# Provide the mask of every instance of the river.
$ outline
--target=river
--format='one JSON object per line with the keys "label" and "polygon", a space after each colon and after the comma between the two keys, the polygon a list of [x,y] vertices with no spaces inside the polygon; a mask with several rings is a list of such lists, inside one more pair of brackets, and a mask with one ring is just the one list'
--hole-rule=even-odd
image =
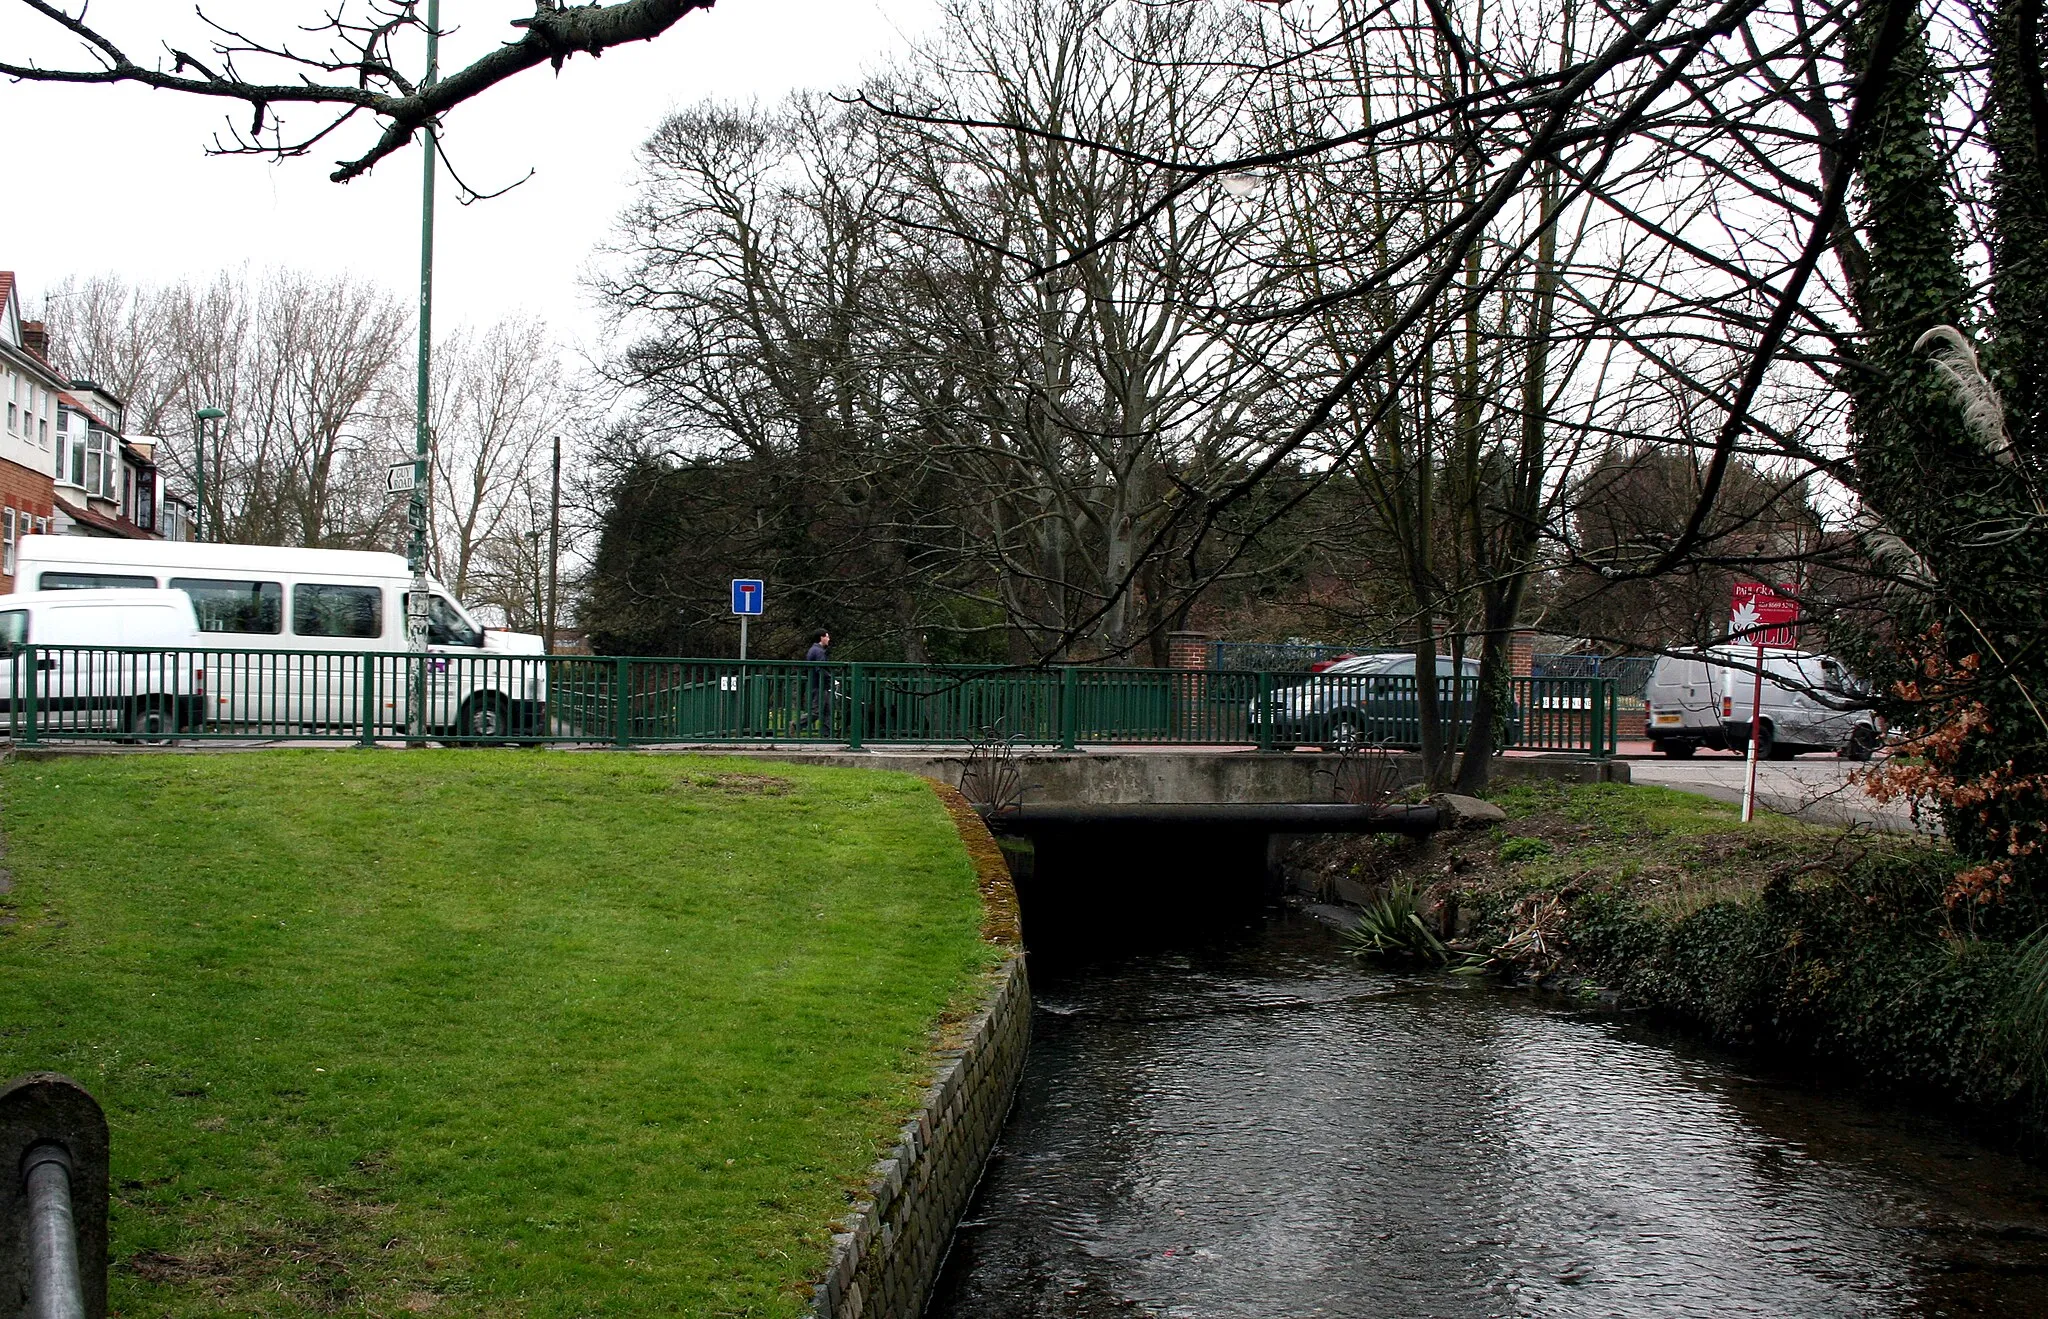
{"label": "river", "polygon": [[1922,1116],[1774,1073],[1615,1015],[1447,975],[1387,973],[1356,964],[1325,929],[1302,916],[1279,912],[1225,936],[1109,962],[1034,966],[1035,1037],[1016,1106],[927,1312],[936,1319],[1280,1316],[1409,1319],[1497,1316],[1821,1316],[2048,1315],[2048,1175]]}

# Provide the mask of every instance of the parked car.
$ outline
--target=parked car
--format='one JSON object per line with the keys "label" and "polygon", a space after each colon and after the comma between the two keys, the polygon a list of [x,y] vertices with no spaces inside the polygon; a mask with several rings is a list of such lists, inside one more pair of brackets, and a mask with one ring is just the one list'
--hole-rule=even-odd
{"label": "parked car", "polygon": [[54,730],[116,731],[147,739],[163,738],[195,726],[205,717],[205,668],[190,648],[202,644],[198,620],[190,599],[182,592],[151,589],[93,589],[21,592],[0,597],[0,649],[7,659],[6,688],[0,699],[12,731],[21,728],[32,709],[39,727]]}
{"label": "parked car", "polygon": [[[1271,741],[1280,746],[1315,745],[1337,748],[1377,744],[1418,745],[1421,735],[1415,675],[1416,661],[1412,652],[1385,652],[1343,660],[1305,680],[1275,690],[1268,709],[1255,699],[1248,712],[1255,736],[1271,718]],[[1452,737],[1463,738],[1466,714],[1456,706],[1453,660],[1448,656],[1437,657],[1440,707],[1452,715]],[[1465,659],[1459,669],[1468,698],[1481,667],[1477,659]],[[1520,738],[1520,710],[1511,703],[1508,714],[1509,745]]]}
{"label": "parked car", "polygon": [[[1867,760],[1880,743],[1881,721],[1870,706],[1868,685],[1853,675],[1834,657],[1790,650],[1766,650],[1758,720],[1758,758],[1787,759],[1806,751],[1831,751],[1848,759]],[[1731,748],[1747,751],[1753,706],[1758,698],[1754,648],[1733,647],[1727,651],[1750,668],[1721,667],[1720,671],[1722,735]]]}

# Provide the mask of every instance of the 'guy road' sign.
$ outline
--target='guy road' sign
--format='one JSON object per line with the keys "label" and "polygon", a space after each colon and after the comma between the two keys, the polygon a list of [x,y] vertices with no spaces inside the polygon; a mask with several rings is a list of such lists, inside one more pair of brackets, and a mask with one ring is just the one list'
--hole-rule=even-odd
{"label": "'guy road' sign", "polygon": [[764,612],[765,596],[764,583],[760,580],[735,579],[731,583],[731,612],[736,615],[760,615]]}

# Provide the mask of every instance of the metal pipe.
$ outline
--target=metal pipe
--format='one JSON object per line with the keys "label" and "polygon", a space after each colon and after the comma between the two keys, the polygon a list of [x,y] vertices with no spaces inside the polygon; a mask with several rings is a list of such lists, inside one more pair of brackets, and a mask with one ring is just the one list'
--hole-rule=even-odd
{"label": "metal pipe", "polygon": [[28,1302],[25,1319],[84,1319],[87,1313],[79,1268],[77,1234],[72,1205],[72,1165],[68,1152],[60,1145],[46,1143],[33,1147],[23,1160],[23,1175],[28,1201]]}

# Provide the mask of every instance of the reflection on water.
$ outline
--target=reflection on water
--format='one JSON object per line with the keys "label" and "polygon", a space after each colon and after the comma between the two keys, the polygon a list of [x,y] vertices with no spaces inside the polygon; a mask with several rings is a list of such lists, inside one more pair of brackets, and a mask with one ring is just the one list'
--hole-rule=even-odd
{"label": "reflection on water", "polygon": [[945,1319],[991,1316],[1621,1316],[2048,1315],[2048,1175],[1943,1133],[1937,1124],[1745,1073],[1737,1064],[1615,1021],[1450,977],[1386,975],[1358,967],[1319,926],[1282,916],[1234,942],[1048,977],[1037,968],[1035,1038],[1017,1107],[929,1311]]}

